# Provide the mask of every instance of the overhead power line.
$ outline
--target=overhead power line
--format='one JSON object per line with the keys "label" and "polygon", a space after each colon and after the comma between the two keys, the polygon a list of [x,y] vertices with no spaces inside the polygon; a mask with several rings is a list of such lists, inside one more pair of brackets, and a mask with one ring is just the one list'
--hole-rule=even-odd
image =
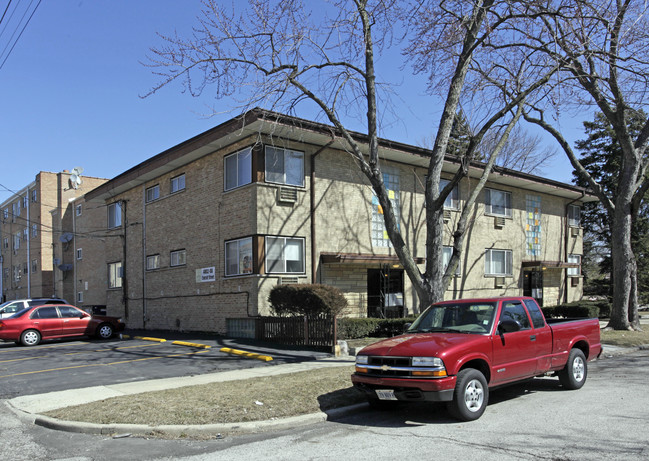
{"label": "overhead power line", "polygon": [[[29,11],[34,1],[32,0],[19,21],[10,37],[0,55],[0,59],[2,59],[0,66],[1,71],[9,57],[38,8],[42,0],[38,0],[38,2],[25,22],[25,18]],[[18,8],[18,3],[0,32],[0,41],[7,28],[8,23],[10,22]],[[4,19],[11,4],[11,0],[2,16],[1,24]],[[19,32],[16,38],[16,34],[20,28],[20,32]],[[21,24],[23,24],[21,29]]]}

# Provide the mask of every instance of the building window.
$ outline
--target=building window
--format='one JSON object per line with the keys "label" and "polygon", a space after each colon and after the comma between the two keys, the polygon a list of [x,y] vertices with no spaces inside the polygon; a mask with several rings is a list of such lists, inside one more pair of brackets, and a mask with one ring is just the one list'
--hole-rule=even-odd
{"label": "building window", "polygon": [[32,227],[32,237],[37,237],[38,233],[38,226],[37,224],[33,224]]}
{"label": "building window", "polygon": [[27,209],[29,204],[29,196],[27,195],[26,194],[23,198],[23,208]]}
{"label": "building window", "polygon": [[568,205],[568,223],[570,227],[581,227],[581,207],[576,205]]}
{"label": "building window", "polygon": [[[380,204],[377,196],[373,194],[372,201],[372,209],[371,238],[373,247],[391,247],[391,243],[385,226],[383,209]],[[389,199],[391,202],[395,218],[400,228],[400,182],[398,172],[384,169],[383,174],[384,183],[387,190]]]}
{"label": "building window", "polygon": [[81,216],[82,214],[82,205],[80,204],[76,206],[76,216]]}
{"label": "building window", "polygon": [[182,249],[184,250],[176,250],[171,252],[170,255],[170,266],[178,266],[185,265],[186,263],[186,250]]}
{"label": "building window", "polygon": [[571,267],[567,268],[567,275],[572,277],[576,277],[581,275],[581,255],[574,254],[570,254],[569,256],[568,254],[568,263],[577,264],[580,266],[578,267]]}
{"label": "building window", "polygon": [[251,237],[225,242],[225,275],[230,276],[247,274],[251,274],[253,271],[253,262],[252,239]]}
{"label": "building window", "polygon": [[175,177],[171,179],[171,193],[174,193],[185,189],[185,174],[181,174],[181,175]]}
{"label": "building window", "polygon": [[76,256],[77,260],[81,260],[83,259],[82,254],[82,248],[78,248],[76,251]]}
{"label": "building window", "polygon": [[225,191],[230,190],[248,184],[252,182],[252,152],[250,147],[239,152],[225,157]]}
{"label": "building window", "polygon": [[3,271],[3,278],[4,280],[8,280],[9,276],[9,268],[4,268]]}
{"label": "building window", "polygon": [[304,239],[300,238],[266,237],[266,273],[304,273],[305,269],[304,260]]}
{"label": "building window", "polygon": [[505,250],[487,249],[485,255],[485,275],[490,276],[513,276],[513,256],[511,250]]}
{"label": "building window", "polygon": [[151,255],[147,256],[146,261],[146,269],[148,270],[152,270],[159,269],[160,267],[160,255],[158,254],[154,254],[156,255]]}
{"label": "building window", "polygon": [[29,234],[29,230],[28,228],[24,228],[23,231],[23,240],[27,241]]}
{"label": "building window", "polygon": [[12,206],[13,216],[16,217],[16,216],[20,216],[21,212],[21,209],[20,202],[16,202],[12,204]]}
{"label": "building window", "polygon": [[[452,256],[453,248],[452,246],[443,246],[443,263],[444,271],[445,271],[449,264]],[[455,275],[459,276],[461,272],[460,271],[460,265],[459,262],[455,272]]]}
{"label": "building window", "polygon": [[123,274],[122,267],[122,263],[120,262],[108,263],[108,288],[112,289],[117,288],[122,288],[122,278]]}
{"label": "building window", "polygon": [[81,291],[77,293],[77,303],[83,303],[83,291],[82,293]]}
{"label": "building window", "polygon": [[3,247],[4,249],[8,249],[9,247],[9,239],[10,238],[7,237],[3,238]]}
{"label": "building window", "polygon": [[16,250],[20,249],[21,233],[19,232],[15,235],[14,236],[14,243],[13,247],[15,251]]}
{"label": "building window", "polygon": [[120,227],[122,224],[122,211],[121,202],[116,202],[108,205],[108,228],[110,229]]}
{"label": "building window", "polygon": [[21,278],[21,273],[19,264],[15,266],[13,266],[14,278],[14,282],[19,282]]}
{"label": "building window", "polygon": [[4,219],[8,219],[9,215],[9,209],[7,208],[6,207],[3,211],[3,217]]}
{"label": "building window", "polygon": [[33,258],[31,268],[32,273],[36,273],[38,270],[38,260]]}
{"label": "building window", "polygon": [[37,202],[38,194],[37,195],[37,190],[33,189],[35,190],[32,190],[31,201],[35,203]]}
{"label": "building window", "polygon": [[[449,194],[446,199],[444,203],[444,208],[447,209],[459,210],[459,190],[457,184]],[[439,187],[440,193],[443,189],[450,181],[445,179],[441,179]]]}
{"label": "building window", "polygon": [[265,176],[266,182],[298,186],[304,187],[304,153],[297,151],[286,149],[266,146],[265,151]]}
{"label": "building window", "polygon": [[490,215],[512,217],[511,193],[509,192],[492,189],[485,189],[485,199],[486,213]]}
{"label": "building window", "polygon": [[160,195],[160,189],[159,185],[156,185],[146,189],[146,201],[147,203],[159,199]]}
{"label": "building window", "polygon": [[526,195],[526,207],[527,215],[525,231],[526,235],[526,255],[528,256],[537,257],[541,255],[542,241],[541,203],[541,197],[537,195]]}
{"label": "building window", "polygon": [[24,262],[22,267],[22,271],[24,275],[27,275],[29,272],[28,267],[28,263],[26,262]]}

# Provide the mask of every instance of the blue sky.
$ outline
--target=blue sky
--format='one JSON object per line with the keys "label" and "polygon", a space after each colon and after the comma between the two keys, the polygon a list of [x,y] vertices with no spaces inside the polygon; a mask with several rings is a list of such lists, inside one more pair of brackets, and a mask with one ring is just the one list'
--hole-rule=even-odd
{"label": "blue sky", "polygon": [[[235,112],[228,113],[236,104],[223,100],[216,103],[225,112],[208,118],[213,99],[197,99],[182,93],[180,85],[171,86],[148,98],[141,98],[157,81],[151,70],[142,65],[150,48],[162,44],[156,33],[188,35],[202,4],[197,0],[43,0],[5,62],[6,55],[14,42],[9,37],[19,25],[20,16],[26,11],[28,17],[39,0],[13,0],[6,17],[0,26],[0,66],[0,149],[3,168],[0,177],[0,203],[17,191],[30,183],[40,170],[56,172],[81,166],[86,176],[111,178],[144,160],[210,128],[234,116]],[[401,99],[395,111],[402,116],[402,123],[396,124],[381,133],[381,137],[418,145],[424,137],[429,137],[439,118],[440,101],[426,94],[423,79],[411,77],[407,67],[403,74],[404,84],[397,90]],[[572,168],[560,152],[553,166],[543,173],[549,178],[570,183]],[[583,138],[583,131],[572,130],[571,140]],[[5,9],[9,0],[0,0],[0,16]],[[364,131],[361,125],[353,125],[354,129]],[[314,118],[306,112],[299,117]],[[16,12],[10,21],[9,16],[15,7]]]}

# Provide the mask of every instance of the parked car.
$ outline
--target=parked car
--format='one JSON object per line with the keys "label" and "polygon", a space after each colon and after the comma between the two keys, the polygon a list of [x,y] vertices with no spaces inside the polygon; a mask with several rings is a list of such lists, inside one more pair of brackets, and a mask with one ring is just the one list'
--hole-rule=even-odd
{"label": "parked car", "polygon": [[107,316],[95,316],[73,306],[65,304],[56,304],[54,305],[39,305],[21,310],[10,317],[0,320],[0,340],[11,341],[27,346],[33,346],[39,344],[41,340],[81,336],[95,336],[101,339],[109,339],[117,332],[124,331],[125,325],[120,318]]}
{"label": "parked car", "polygon": [[381,407],[395,401],[431,401],[446,402],[450,413],[458,419],[465,421],[475,420],[483,414],[488,403],[490,389],[550,373],[556,375],[564,389],[580,389],[587,379],[587,362],[601,355],[600,330],[598,319],[545,319],[535,299],[527,297],[508,297],[449,301],[433,304],[418,317],[405,334],[381,341],[362,349],[356,357],[356,370],[352,377],[353,385],[363,391],[371,405]]}
{"label": "parked car", "polygon": [[67,301],[61,298],[44,298],[40,298],[20,299],[8,301],[4,303],[0,304],[0,318],[6,318],[26,308],[46,304],[68,304]]}

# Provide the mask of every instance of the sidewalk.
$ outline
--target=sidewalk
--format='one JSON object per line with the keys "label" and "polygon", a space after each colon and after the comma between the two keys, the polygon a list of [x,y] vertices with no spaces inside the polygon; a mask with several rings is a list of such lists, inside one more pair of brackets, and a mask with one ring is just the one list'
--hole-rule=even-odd
{"label": "sidewalk", "polygon": [[[253,378],[304,371],[325,367],[348,366],[355,361],[355,356],[342,356],[278,365],[270,367],[257,367],[192,376],[151,380],[91,387],[83,389],[74,389],[43,394],[22,396],[6,401],[7,405],[24,421],[52,429],[89,434],[107,435],[115,437],[132,436],[145,436],[153,433],[173,436],[192,435],[208,435],[262,432],[266,430],[280,430],[325,421],[349,411],[355,411],[367,405],[363,404],[341,409],[273,420],[226,424],[157,426],[126,424],[97,424],[82,422],[64,421],[44,416],[41,413],[65,407],[84,404],[109,398],[177,388],[181,387]],[[604,345],[602,357],[611,357],[632,352],[638,349]]]}

